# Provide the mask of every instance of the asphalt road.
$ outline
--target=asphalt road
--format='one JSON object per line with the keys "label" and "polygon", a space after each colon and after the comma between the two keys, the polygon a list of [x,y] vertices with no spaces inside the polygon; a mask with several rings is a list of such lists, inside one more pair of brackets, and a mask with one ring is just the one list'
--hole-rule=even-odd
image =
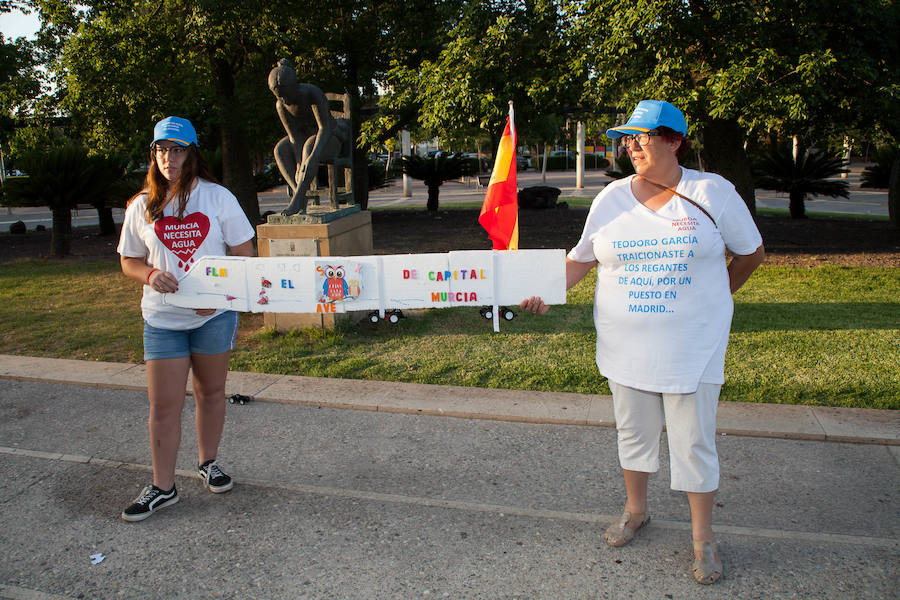
{"label": "asphalt road", "polygon": [[617,460],[613,428],[519,423],[254,402],[230,407],[219,461],[238,483],[232,492],[216,496],[205,491],[194,474],[196,451],[192,408],[186,408],[177,482],[182,501],[140,523],[125,523],[118,515],[150,479],[145,391],[2,379],[0,397],[0,598],[54,600],[65,598],[491,598],[825,598],[896,599],[900,557],[900,447],[731,436],[718,439],[723,476],[714,517],[726,572],[723,580],[710,588],[698,586],[689,575],[691,556],[689,513],[684,495],[668,490],[668,462],[664,442],[661,472],[650,479],[651,524],[627,548],[609,549],[599,536],[622,508],[624,493]]}

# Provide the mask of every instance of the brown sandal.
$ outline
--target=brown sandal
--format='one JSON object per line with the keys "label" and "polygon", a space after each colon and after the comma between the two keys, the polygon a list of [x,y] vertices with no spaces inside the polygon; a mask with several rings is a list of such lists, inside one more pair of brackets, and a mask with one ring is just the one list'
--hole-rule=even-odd
{"label": "brown sandal", "polygon": [[[611,524],[604,534],[604,538],[608,545],[615,547],[620,547],[625,545],[631,541],[637,531],[650,522],[650,516],[643,514],[633,514],[626,510],[615,522]],[[640,523],[637,527],[633,528],[627,526],[629,521],[637,520],[637,518],[642,518]]]}
{"label": "brown sandal", "polygon": [[714,583],[720,579],[723,573],[723,569],[721,561],[717,555],[717,548],[715,542],[702,542],[694,541],[693,545],[695,552],[699,550],[702,554],[701,558],[695,558],[693,564],[693,574],[695,579],[698,583],[706,585]]}

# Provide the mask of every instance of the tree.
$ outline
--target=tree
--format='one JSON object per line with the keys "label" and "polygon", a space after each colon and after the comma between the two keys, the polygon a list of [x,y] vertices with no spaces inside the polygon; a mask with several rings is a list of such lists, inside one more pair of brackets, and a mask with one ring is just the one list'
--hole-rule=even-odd
{"label": "tree", "polygon": [[[9,149],[8,141],[18,122],[25,118],[31,110],[33,99],[39,96],[41,89],[40,78],[37,70],[32,43],[22,38],[11,40],[0,34],[0,167],[5,168],[9,166],[4,164],[8,157],[7,153]],[[6,3],[0,3],[0,15],[9,12],[12,8]],[[0,180],[6,174],[0,174]]]}
{"label": "tree", "polygon": [[789,193],[789,211],[792,218],[805,218],[805,200],[807,196],[816,195],[847,198],[849,184],[845,181],[835,181],[830,179],[847,171],[843,167],[843,159],[831,157],[821,151],[811,149],[801,153],[795,159],[792,149],[781,147],[769,151],[761,155],[756,164],[758,174],[755,181],[760,188]]}
{"label": "tree", "polygon": [[[272,60],[278,10],[286,8],[284,3],[194,0],[190,2],[138,0],[134,3],[113,3],[102,0],[75,3],[67,0],[34,0],[44,19],[44,45],[55,60],[53,67],[58,73],[62,106],[70,113],[72,134],[82,136],[92,147],[127,152],[134,158],[146,163],[150,133],[154,122],[173,113],[190,118],[200,134],[201,146],[222,148],[223,184],[234,193],[251,222],[259,222],[259,209],[252,177],[251,150],[261,150],[264,138],[275,139],[277,120],[273,113],[266,119],[259,106],[270,97],[264,81]],[[259,135],[268,129],[270,135]]]}
{"label": "tree", "polygon": [[704,166],[730,179],[752,210],[755,206],[751,168],[744,146],[750,131],[775,131],[787,136],[809,133],[823,135],[828,127],[850,128],[877,116],[871,106],[896,103],[896,52],[883,52],[899,38],[895,18],[883,18],[897,12],[889,0],[837,0],[827,3],[816,0],[789,2],[782,0],[588,0],[584,2],[567,1],[567,13],[573,23],[574,44],[581,48],[583,60],[591,66],[592,77],[586,96],[599,104],[614,101],[625,113],[642,98],[666,99],[686,111],[693,135],[701,141]]}
{"label": "tree", "polygon": [[[417,124],[429,135],[447,139],[457,138],[461,132],[479,131],[489,133],[493,148],[497,145],[507,113],[507,101],[514,101],[519,141],[531,136],[537,141],[551,141],[559,135],[560,115],[576,106],[584,75],[571,60],[571,45],[567,39],[557,1],[533,0],[523,2],[508,0],[482,0],[468,3],[449,31],[449,39],[437,56],[418,65],[394,64],[387,81],[387,91],[379,103],[387,114],[400,114],[408,107],[417,107]],[[547,129],[548,120],[556,126]]]}
{"label": "tree", "polygon": [[[190,117],[207,147],[214,135],[222,148],[223,183],[235,193],[252,222],[258,215],[258,204],[252,188],[251,167],[254,156],[270,155],[275,142],[283,135],[266,82],[268,72],[282,56],[293,59],[302,80],[315,83],[324,90],[350,93],[355,137],[390,63],[414,64],[439,51],[448,20],[457,13],[462,0],[411,0],[401,3],[378,0],[337,0],[327,3],[288,0],[256,1],[222,0],[139,0],[125,4],[104,0],[30,0],[40,7],[45,23],[43,43],[58,73],[64,104],[80,134],[97,147],[128,151],[133,158],[147,161],[146,136],[154,121],[171,113]],[[366,207],[366,154],[360,146],[354,156],[356,200]]]}
{"label": "tree", "polygon": [[421,102],[411,94],[403,94],[404,103],[379,102],[381,90],[391,90],[396,81],[390,74],[396,67],[405,72],[416,72],[421,64],[436,57],[446,42],[447,33],[467,2],[463,0],[407,0],[403,2],[375,0],[336,0],[317,7],[321,19],[326,25],[306,36],[298,35],[293,29],[283,32],[282,38],[298,42],[284,45],[287,51],[294,54],[298,72],[302,71],[318,80],[317,85],[328,92],[328,83],[347,90],[350,95],[354,136],[357,142],[354,158],[354,189],[357,202],[365,209],[367,205],[367,150],[379,147],[405,128],[412,128]]}

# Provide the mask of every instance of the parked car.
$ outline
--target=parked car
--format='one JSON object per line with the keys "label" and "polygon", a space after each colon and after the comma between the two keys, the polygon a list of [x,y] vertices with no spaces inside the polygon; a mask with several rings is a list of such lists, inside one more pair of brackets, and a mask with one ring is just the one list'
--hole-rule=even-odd
{"label": "parked car", "polygon": [[530,156],[518,155],[517,153],[516,160],[517,170],[525,171],[529,168],[530,164]]}
{"label": "parked car", "polygon": [[[480,171],[489,171],[492,167],[491,161],[483,154],[480,157]],[[476,161],[474,164],[478,164],[479,154],[477,153],[470,152],[461,154],[464,158]]]}

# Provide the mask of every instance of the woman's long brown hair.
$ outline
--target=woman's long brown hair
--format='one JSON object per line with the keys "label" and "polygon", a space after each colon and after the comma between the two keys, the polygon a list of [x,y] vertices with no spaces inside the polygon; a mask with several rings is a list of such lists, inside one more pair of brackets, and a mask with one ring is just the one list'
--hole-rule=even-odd
{"label": "woman's long brown hair", "polygon": [[160,171],[158,167],[154,147],[150,152],[150,165],[145,180],[143,189],[128,201],[129,205],[138,195],[147,194],[145,218],[149,224],[163,217],[163,209],[173,197],[178,199],[176,214],[178,220],[182,220],[194,181],[198,177],[212,182],[216,181],[195,144],[187,146],[187,156],[184,162],[178,179],[174,182],[170,182]]}

